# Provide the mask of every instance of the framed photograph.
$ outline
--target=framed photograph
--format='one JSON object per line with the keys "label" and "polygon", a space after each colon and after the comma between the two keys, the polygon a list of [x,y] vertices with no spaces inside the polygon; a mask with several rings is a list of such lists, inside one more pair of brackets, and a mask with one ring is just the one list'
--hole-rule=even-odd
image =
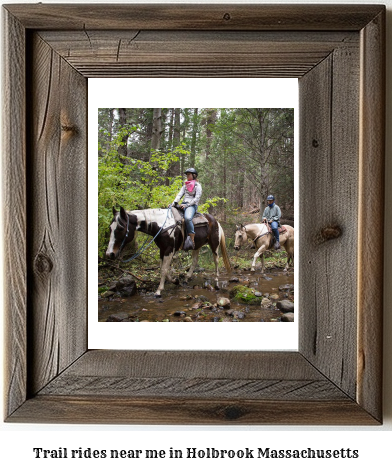
{"label": "framed photograph", "polygon": [[[298,322],[295,317],[294,267],[286,249],[294,253],[294,220],[296,215],[294,189],[298,189],[298,78],[95,78],[89,80],[89,262],[95,262],[98,250],[99,266],[89,270],[89,300],[88,347],[101,349],[180,350],[298,350]],[[211,247],[198,239],[207,233],[204,222],[195,225],[198,259],[192,275],[188,276],[195,253],[182,251],[182,228],[173,224],[172,210],[168,208],[184,185],[183,172],[193,166],[198,173],[198,184],[202,190],[197,210],[210,216],[218,223],[231,270],[225,268],[220,247],[218,251],[218,277]],[[269,233],[261,222],[267,205],[266,197],[273,193],[276,198],[271,209],[281,215],[280,250],[276,250]],[[113,222],[113,205],[118,211],[122,205],[141,220],[150,219],[132,241],[130,232],[122,251],[118,251],[126,234],[119,213]],[[186,325],[108,325],[103,322],[252,322],[252,326],[221,324],[208,329]],[[167,278],[159,298],[155,296],[161,281],[160,248],[166,249],[177,242],[177,250],[171,261],[171,279]],[[155,219],[161,219],[164,231],[152,231]],[[115,242],[109,229],[116,221],[119,225]],[[158,122],[159,138],[152,133],[154,116]],[[259,247],[262,252],[266,246],[272,249],[263,252],[263,260],[254,257]],[[291,324],[258,324],[261,322],[291,322]],[[239,230],[241,225],[250,232],[249,237]],[[107,255],[109,245],[118,254]],[[226,92],[231,90],[237,91],[230,98]],[[167,107],[153,108],[158,103]],[[123,109],[112,106],[122,103]],[[197,108],[183,106],[198,104]],[[98,210],[98,218],[91,219]],[[138,94],[127,94],[132,89]]]}
{"label": "framed photograph", "polygon": [[[374,425],[382,423],[382,317],[385,96],[385,7],[380,5],[127,5],[36,5],[3,5],[4,27],[4,140],[3,149],[5,308],[6,328],[5,415],[7,422],[42,423],[218,424]],[[299,243],[297,304],[299,324],[298,351],[218,350],[125,350],[93,349],[88,345],[87,298],[89,233],[87,229],[88,216],[87,101],[89,78],[297,78],[299,86],[299,218],[297,236]]]}

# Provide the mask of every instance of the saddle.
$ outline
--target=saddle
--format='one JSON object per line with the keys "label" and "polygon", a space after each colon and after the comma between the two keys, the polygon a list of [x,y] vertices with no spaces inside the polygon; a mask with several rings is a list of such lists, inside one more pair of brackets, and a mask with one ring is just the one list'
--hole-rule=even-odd
{"label": "saddle", "polygon": [[[256,244],[256,241],[261,237],[268,234],[272,234],[273,238],[271,240],[270,244],[269,249],[271,249],[275,243],[276,240],[272,231],[272,229],[269,223],[266,223],[267,229],[268,232],[263,234],[258,235],[253,241],[254,244]],[[285,226],[280,226],[279,228],[278,226],[279,234],[283,234],[288,231],[287,230]]]}
{"label": "saddle", "polygon": [[[279,228],[278,226],[279,234],[283,234],[288,231],[287,230],[285,226],[280,226]],[[269,233],[272,233],[272,229],[270,225],[268,224],[267,223]]]}
{"label": "saddle", "polygon": [[[192,220],[193,222],[194,227],[199,227],[203,226],[208,225],[209,221],[206,219],[204,215],[198,212],[196,212]],[[184,211],[175,207],[172,207],[171,209],[175,220],[178,224],[181,223],[184,225]]]}

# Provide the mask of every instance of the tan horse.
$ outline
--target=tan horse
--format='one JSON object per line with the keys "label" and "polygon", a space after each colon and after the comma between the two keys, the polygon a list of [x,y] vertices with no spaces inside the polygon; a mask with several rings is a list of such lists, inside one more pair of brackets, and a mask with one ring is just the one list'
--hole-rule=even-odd
{"label": "tan horse", "polygon": [[[258,257],[261,257],[262,273],[265,273],[264,260],[264,252],[272,248],[274,242],[274,238],[271,231],[270,233],[266,224],[256,224],[251,224],[236,226],[234,250],[239,250],[242,244],[245,244],[248,239],[252,240],[255,245],[257,250],[253,258],[251,271],[255,271],[255,266]],[[294,265],[294,228],[288,225],[283,226],[288,230],[280,235],[280,245],[284,246],[288,256],[286,265],[283,271],[287,272],[290,262]]]}

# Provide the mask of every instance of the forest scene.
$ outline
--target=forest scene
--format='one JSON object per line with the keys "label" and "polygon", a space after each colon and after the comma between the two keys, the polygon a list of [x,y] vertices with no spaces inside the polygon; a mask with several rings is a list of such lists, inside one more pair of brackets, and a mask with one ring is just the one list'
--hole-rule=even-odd
{"label": "forest scene", "polygon": [[[294,269],[292,264],[287,268],[288,254],[284,243],[294,231],[294,108],[250,108],[224,109],[210,108],[100,108],[98,112],[98,291],[99,322],[290,322],[294,320]],[[192,251],[177,250],[170,258],[170,268],[162,294],[157,294],[163,271],[161,247],[165,238],[176,232],[182,239],[181,224],[168,230],[156,226],[157,232],[145,232],[139,221],[134,235],[128,237],[135,214],[144,210],[159,209],[166,222],[171,212],[170,207],[188,177],[183,173],[194,168],[203,192],[196,212],[211,215],[209,227],[195,227],[196,239],[216,221],[224,240],[217,252],[222,258],[222,244],[226,248],[230,269],[219,259],[219,278],[215,274],[214,247],[199,244],[198,260],[191,277],[186,278],[192,266]],[[254,256],[265,236],[256,236],[256,240],[245,235],[241,247],[237,246],[236,231],[244,226],[261,222],[269,194],[273,196],[281,212],[280,225],[286,232],[280,235],[282,244],[279,250],[271,246],[252,264]],[[108,253],[109,241],[112,245],[117,237],[121,242],[120,254]]]}

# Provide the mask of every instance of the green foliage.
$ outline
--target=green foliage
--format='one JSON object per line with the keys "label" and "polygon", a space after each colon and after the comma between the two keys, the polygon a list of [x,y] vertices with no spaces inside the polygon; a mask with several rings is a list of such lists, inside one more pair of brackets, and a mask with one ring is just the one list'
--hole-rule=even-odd
{"label": "green foliage", "polygon": [[198,212],[202,213],[206,213],[209,212],[210,208],[213,207],[217,206],[218,203],[226,203],[227,199],[219,197],[208,198],[202,205],[198,206]]}
{"label": "green foliage", "polygon": [[177,147],[172,152],[164,153],[156,150],[152,151],[150,161],[146,161],[121,157],[116,150],[122,143],[123,136],[130,130],[120,130],[119,134],[111,143],[108,151],[101,150],[102,154],[99,158],[98,171],[98,226],[99,256],[103,256],[109,236],[109,226],[113,216],[112,207],[118,208],[122,206],[128,210],[148,208],[167,207],[172,201],[182,184],[182,177],[167,177],[166,173],[171,164],[179,159],[179,155],[188,153],[181,147]]}

